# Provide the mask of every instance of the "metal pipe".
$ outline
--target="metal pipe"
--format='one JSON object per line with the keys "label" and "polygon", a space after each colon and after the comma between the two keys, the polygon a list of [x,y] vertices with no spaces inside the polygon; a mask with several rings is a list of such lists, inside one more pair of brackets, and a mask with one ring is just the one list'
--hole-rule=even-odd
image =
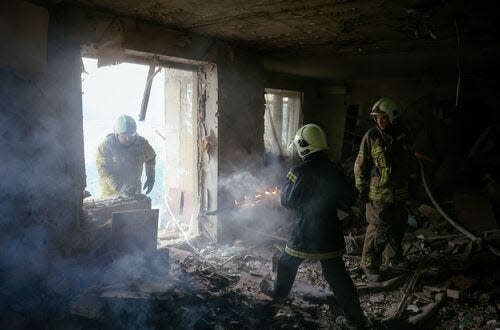
{"label": "metal pipe", "polygon": [[452,225],[463,234],[469,238],[474,241],[478,239],[478,237],[473,234],[469,231],[461,226],[448,216],[442,209],[435,199],[429,187],[427,182],[423,165],[421,161],[419,160],[420,169],[422,181],[427,194],[433,204],[442,216]]}
{"label": "metal pipe", "polygon": [[[458,224],[449,217],[441,208],[434,198],[427,184],[427,183],[422,163],[419,161],[420,166],[421,170],[421,175],[424,186],[427,193],[432,202],[436,208],[445,219],[456,228],[463,234],[469,238],[474,241],[479,238]],[[500,250],[493,246],[489,244],[487,246],[492,253],[500,258]]]}
{"label": "metal pipe", "polygon": [[146,116],[147,109],[149,101],[151,90],[153,79],[156,74],[161,71],[161,66],[157,71],[155,65],[151,65],[150,64],[148,73],[144,92],[142,100],[141,107],[139,115],[139,121],[144,121]]}

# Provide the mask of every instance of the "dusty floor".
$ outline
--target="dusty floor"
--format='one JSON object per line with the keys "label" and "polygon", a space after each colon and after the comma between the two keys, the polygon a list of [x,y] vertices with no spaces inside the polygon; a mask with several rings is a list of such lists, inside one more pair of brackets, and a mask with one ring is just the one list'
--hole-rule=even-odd
{"label": "dusty floor", "polygon": [[[335,328],[334,321],[336,313],[330,310],[328,303],[330,295],[327,285],[322,276],[319,262],[306,262],[300,267],[289,302],[280,308],[273,309],[269,303],[270,299],[261,291],[261,283],[267,275],[271,273],[271,260],[280,245],[270,243],[251,250],[245,250],[244,245],[224,246],[211,245],[202,251],[203,255],[214,264],[220,264],[239,251],[243,251],[238,257],[225,264],[219,272],[209,266],[203,266],[195,254],[188,254],[175,248],[171,248],[172,261],[179,262],[178,267],[187,273],[199,278],[200,284],[207,288],[203,291],[229,299],[227,305],[215,307],[215,311],[225,309],[224,315],[233,315],[226,310],[236,308],[240,310],[237,318],[225,321],[243,328],[267,327],[278,328]],[[423,306],[434,300],[433,295],[426,294],[428,287],[437,287],[460,288],[463,296],[459,300],[448,298],[439,310],[425,323],[420,323],[420,327],[441,329],[450,328],[470,329],[481,328],[494,328],[498,315],[498,277],[490,275],[486,283],[480,279],[487,275],[477,267],[486,267],[492,256],[486,253],[471,258],[472,266],[466,265],[462,270],[466,275],[459,273],[454,275],[459,269],[447,269],[448,265],[439,265],[442,260],[429,260],[422,268],[420,277],[415,286],[408,295],[408,310],[405,309],[401,319],[406,319],[421,312]],[[401,301],[406,284],[414,273],[409,271],[393,289],[360,290],[360,299],[363,309],[372,321],[374,328],[410,328],[402,322],[390,320]],[[357,287],[366,289],[366,281],[359,268],[359,256],[345,256],[345,262]],[[231,280],[226,280],[216,273],[230,274]],[[219,323],[213,319],[210,327],[214,327]],[[241,305],[233,306],[235,298]],[[254,310],[259,310],[257,319]],[[491,266],[499,264],[495,260]]]}
{"label": "dusty floor", "polygon": [[[153,254],[124,255],[104,254],[87,255],[82,259],[56,264],[43,275],[50,280],[33,280],[31,286],[15,289],[0,285],[1,328],[20,329],[43,327],[58,329],[98,329],[102,328],[123,329],[137,328],[144,329],[284,329],[292,328],[337,329],[335,318],[342,312],[334,305],[335,299],[322,276],[319,262],[306,261],[300,266],[289,300],[284,304],[276,306],[264,291],[272,287],[273,265],[284,247],[287,233],[284,229],[275,238],[261,237],[259,241],[234,241],[226,245],[217,244],[203,237],[192,239],[188,245],[182,238],[169,241]],[[405,254],[410,263],[407,269],[388,270],[385,283],[369,284],[359,267],[359,252],[362,234],[346,241],[351,254],[344,256],[344,261],[357,288],[362,308],[370,320],[372,329],[494,329],[499,327],[500,291],[500,258],[496,255],[500,234],[499,230],[483,233],[480,240],[474,242],[457,233],[443,220],[433,219],[427,211],[420,214],[415,213],[419,227],[408,230],[404,243]],[[107,237],[98,226],[99,237]],[[102,247],[107,244],[95,244]]]}

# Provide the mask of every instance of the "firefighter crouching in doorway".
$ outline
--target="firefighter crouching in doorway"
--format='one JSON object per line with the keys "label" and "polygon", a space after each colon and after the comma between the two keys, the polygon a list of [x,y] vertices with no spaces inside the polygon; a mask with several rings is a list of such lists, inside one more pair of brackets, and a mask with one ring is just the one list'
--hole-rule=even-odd
{"label": "firefighter crouching in doorway", "polygon": [[362,254],[361,265],[369,281],[381,281],[380,267],[383,257],[388,265],[403,267],[406,266],[402,254],[402,242],[406,227],[408,215],[405,204],[408,198],[408,184],[410,176],[410,160],[411,154],[407,136],[398,123],[400,110],[394,101],[389,98],[383,98],[375,103],[370,114],[374,118],[376,125],[368,131],[363,137],[354,167],[354,171],[356,186],[359,192],[359,199],[366,204],[366,217],[368,224]]}
{"label": "firefighter crouching in doorway", "polygon": [[108,135],[98,147],[96,160],[100,183],[101,193],[101,197],[123,196],[128,197],[141,193],[141,178],[144,164],[147,179],[143,187],[147,194],[152,190],[155,180],[155,163],[156,155],[153,149],[147,140],[143,137],[137,134],[137,126],[135,120],[131,117],[127,115],[121,115],[116,121],[114,127],[114,133]]}
{"label": "firefighter crouching in doorway", "polygon": [[285,208],[292,209],[298,218],[290,238],[278,262],[277,273],[274,288],[274,301],[278,303],[283,302],[290,292],[300,264],[306,259],[319,260],[322,267],[323,274],[329,284],[346,315],[343,319],[345,323],[361,327],[365,325],[365,318],[361,309],[355,286],[345,268],[342,256],[345,252],[345,244],[340,222],[337,216],[337,208],[351,204],[355,198],[354,187],[350,185],[339,167],[328,159],[326,152],[327,146],[326,135],[320,127],[314,124],[309,124],[300,128],[292,142],[303,162],[299,165],[290,169],[281,193],[281,203]]}

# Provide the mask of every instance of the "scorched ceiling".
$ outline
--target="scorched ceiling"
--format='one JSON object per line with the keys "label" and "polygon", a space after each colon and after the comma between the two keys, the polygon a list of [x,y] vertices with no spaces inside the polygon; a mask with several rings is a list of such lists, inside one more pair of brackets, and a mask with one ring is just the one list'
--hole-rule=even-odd
{"label": "scorched ceiling", "polygon": [[284,0],[280,1],[242,0],[197,1],[192,0],[68,0],[54,2],[80,5],[120,15],[129,16],[183,30],[226,40],[270,54],[306,55],[347,54],[376,54],[446,49],[457,46],[457,35],[461,37],[461,42],[473,47],[488,47],[498,40],[491,28],[496,25],[495,6],[493,1],[415,0],[393,1],[349,0],[334,1],[328,0]]}

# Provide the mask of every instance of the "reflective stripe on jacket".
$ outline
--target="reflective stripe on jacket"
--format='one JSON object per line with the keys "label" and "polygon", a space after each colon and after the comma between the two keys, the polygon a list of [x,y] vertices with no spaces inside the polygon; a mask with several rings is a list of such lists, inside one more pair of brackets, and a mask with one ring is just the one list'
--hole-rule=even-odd
{"label": "reflective stripe on jacket", "polygon": [[309,253],[294,249],[287,244],[285,247],[285,251],[286,253],[295,257],[303,259],[316,260],[334,259],[335,258],[342,257],[345,253],[345,249],[342,249],[334,251],[322,253]]}
{"label": "reflective stripe on jacket", "polygon": [[[107,197],[117,195],[121,187],[125,184],[131,185],[136,188],[136,193],[141,193],[141,183],[140,181],[144,164],[154,168],[156,155],[152,147],[144,137],[137,135],[135,140],[131,145],[127,146],[121,144],[115,134],[109,134],[99,146],[97,151],[96,162],[100,182],[101,192],[101,197]],[[154,169],[149,171],[154,174]]]}
{"label": "reflective stripe on jacket", "polygon": [[323,152],[318,152],[313,154],[298,166],[292,168],[289,172],[285,183],[282,187],[281,202],[283,206],[294,211],[297,219],[291,236],[287,243],[287,253],[305,259],[321,259],[337,257],[342,254],[345,248],[344,237],[337,214],[337,208],[345,208],[351,205],[355,197],[355,189],[337,165],[328,160],[327,155]]}
{"label": "reflective stripe on jacket", "polygon": [[359,152],[357,156],[354,168],[355,181],[356,187],[360,193],[367,194],[370,200],[375,201],[392,202],[403,201],[408,198],[408,181],[410,173],[409,165],[410,159],[410,153],[407,135],[394,127],[393,130],[395,134],[391,135],[384,132],[377,127],[373,127],[364,136],[361,143]]}

